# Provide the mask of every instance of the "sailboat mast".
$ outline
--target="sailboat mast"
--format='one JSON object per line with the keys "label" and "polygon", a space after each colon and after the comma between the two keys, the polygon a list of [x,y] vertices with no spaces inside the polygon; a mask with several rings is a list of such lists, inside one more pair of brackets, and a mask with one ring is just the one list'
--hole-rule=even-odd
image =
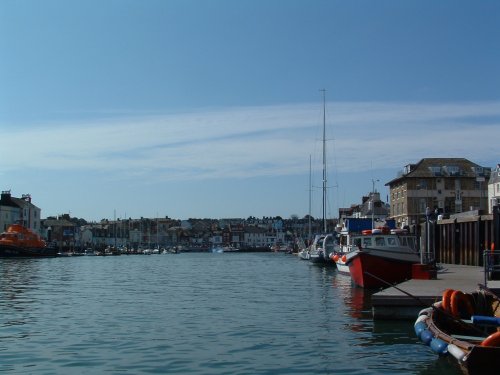
{"label": "sailboat mast", "polygon": [[326,172],[326,109],[325,111],[326,104],[326,100],[325,96],[326,90],[321,88],[323,95],[323,205],[322,209],[323,213],[323,229],[325,234],[327,230],[326,215],[326,185],[327,181]]}
{"label": "sailboat mast", "polygon": [[310,154],[310,159],[309,178],[309,208],[308,227],[308,241],[310,241],[312,236],[311,229],[311,213],[312,199],[311,194],[312,196],[312,159]]}

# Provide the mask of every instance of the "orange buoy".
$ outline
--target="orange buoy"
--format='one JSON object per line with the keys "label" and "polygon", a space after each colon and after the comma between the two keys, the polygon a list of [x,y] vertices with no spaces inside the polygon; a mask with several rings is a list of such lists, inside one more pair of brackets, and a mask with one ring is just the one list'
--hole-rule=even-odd
{"label": "orange buoy", "polygon": [[500,347],[500,331],[497,331],[486,338],[486,339],[482,341],[480,345],[482,346],[495,347]]}
{"label": "orange buoy", "polygon": [[474,314],[474,309],[470,299],[467,295],[460,291],[454,291],[451,296],[451,313],[456,317],[469,317]]}
{"label": "orange buoy", "polygon": [[451,295],[453,294],[454,290],[452,289],[447,289],[443,292],[442,297],[442,306],[443,310],[448,311],[446,312],[451,312]]}
{"label": "orange buoy", "polygon": [[346,255],[343,255],[341,258],[342,262],[345,263],[346,261]]}
{"label": "orange buoy", "polygon": [[336,262],[338,261],[340,257],[338,256],[340,255],[336,254],[333,256],[333,261]]}
{"label": "orange buoy", "polygon": [[362,231],[362,235],[368,235],[372,234],[372,230],[371,230],[367,229],[369,230],[364,230]]}

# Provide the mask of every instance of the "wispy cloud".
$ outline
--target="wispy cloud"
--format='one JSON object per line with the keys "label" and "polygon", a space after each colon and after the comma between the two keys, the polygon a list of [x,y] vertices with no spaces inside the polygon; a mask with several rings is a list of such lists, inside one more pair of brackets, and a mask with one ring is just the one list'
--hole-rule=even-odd
{"label": "wispy cloud", "polygon": [[[117,178],[144,177],[166,180],[195,180],[228,177],[249,177],[303,173],[308,170],[308,155],[318,148],[318,139],[321,135],[322,107],[316,104],[291,105],[194,111],[189,113],[109,119],[39,126],[26,126],[10,132],[7,143],[4,138],[0,152],[0,171],[22,168],[35,168],[43,170],[101,171]],[[335,163],[342,171],[358,171],[373,168],[396,168],[424,157],[465,157],[473,160],[489,160],[498,156],[498,146],[492,140],[500,139],[500,102],[426,104],[428,103],[381,103],[377,102],[351,103],[336,102],[327,104],[328,139],[335,138]]]}

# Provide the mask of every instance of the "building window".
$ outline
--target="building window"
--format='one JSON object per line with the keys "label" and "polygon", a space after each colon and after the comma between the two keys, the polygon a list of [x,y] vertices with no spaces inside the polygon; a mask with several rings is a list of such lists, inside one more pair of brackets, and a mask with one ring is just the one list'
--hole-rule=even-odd
{"label": "building window", "polygon": [[423,180],[419,180],[416,187],[418,189],[416,190],[423,189],[427,189],[427,180],[425,180],[421,179]]}
{"label": "building window", "polygon": [[429,166],[429,170],[435,175],[433,176],[440,176],[441,174],[441,167],[439,166],[432,166],[430,168]]}
{"label": "building window", "polygon": [[419,204],[419,212],[421,213],[425,213],[426,207],[426,200],[424,199],[420,199]]}
{"label": "building window", "polygon": [[451,176],[455,176],[459,175],[459,167],[457,166],[446,166],[445,168],[447,173]]}

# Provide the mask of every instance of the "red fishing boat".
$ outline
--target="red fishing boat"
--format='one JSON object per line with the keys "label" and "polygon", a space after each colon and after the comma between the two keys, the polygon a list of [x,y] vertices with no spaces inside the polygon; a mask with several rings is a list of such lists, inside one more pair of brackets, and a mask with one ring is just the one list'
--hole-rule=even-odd
{"label": "red fishing boat", "polygon": [[40,257],[57,256],[57,249],[47,246],[44,240],[38,235],[29,229],[19,224],[13,224],[8,227],[7,231],[0,234],[0,257]]}
{"label": "red fishing boat", "polygon": [[393,234],[375,230],[373,230],[357,236],[352,236],[353,249],[345,254],[345,264],[349,267],[349,271],[352,279],[355,284],[361,287],[368,288],[376,288],[403,281],[412,278],[412,265],[420,262],[420,257],[417,249],[415,237],[407,234]]}

